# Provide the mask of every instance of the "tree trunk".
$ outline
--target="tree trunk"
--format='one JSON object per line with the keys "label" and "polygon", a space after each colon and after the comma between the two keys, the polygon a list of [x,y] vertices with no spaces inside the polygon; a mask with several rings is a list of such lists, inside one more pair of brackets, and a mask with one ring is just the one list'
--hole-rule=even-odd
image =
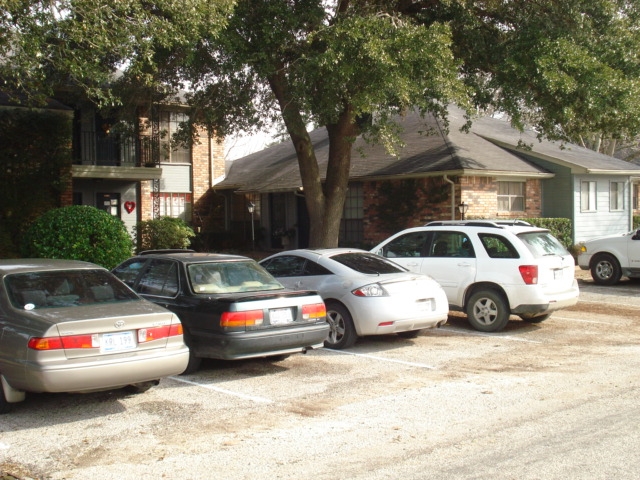
{"label": "tree trunk", "polygon": [[310,220],[309,248],[329,248],[338,246],[339,229],[348,186],[351,155],[352,140],[357,134],[358,130],[351,109],[347,106],[340,115],[336,123],[327,126],[329,137],[329,155],[325,185],[323,189],[321,175],[313,146],[304,121],[296,102],[290,95],[287,80],[281,67],[269,79],[270,86],[279,103],[286,128],[296,150],[304,192],[306,205]]}

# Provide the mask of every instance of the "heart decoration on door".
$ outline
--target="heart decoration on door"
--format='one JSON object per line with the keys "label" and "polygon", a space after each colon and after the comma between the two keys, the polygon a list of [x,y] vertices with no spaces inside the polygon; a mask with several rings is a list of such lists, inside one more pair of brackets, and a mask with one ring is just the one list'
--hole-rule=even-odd
{"label": "heart decoration on door", "polygon": [[136,203],[132,201],[127,201],[124,203],[124,207],[126,211],[126,212],[130,214],[135,208],[136,207]]}

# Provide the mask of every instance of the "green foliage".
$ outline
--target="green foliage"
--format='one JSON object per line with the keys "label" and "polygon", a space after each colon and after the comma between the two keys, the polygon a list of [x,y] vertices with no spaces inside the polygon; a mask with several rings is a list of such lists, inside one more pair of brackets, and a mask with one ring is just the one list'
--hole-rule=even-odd
{"label": "green foliage", "polygon": [[521,219],[532,224],[532,225],[550,230],[551,234],[557,238],[567,249],[571,251],[573,243],[572,238],[572,223],[570,219],[564,218],[527,218]]}
{"label": "green foliage", "polygon": [[61,194],[70,184],[71,152],[70,146],[71,130],[71,117],[65,113],[48,110],[32,110],[25,108],[0,109],[0,176],[2,183],[0,190],[0,229],[2,233],[0,256],[5,257],[19,256],[20,235],[23,228],[40,215],[50,209],[59,207]]}
{"label": "green foliage", "polygon": [[[517,128],[532,127],[543,137],[570,140],[598,133],[610,138],[632,137],[640,131],[640,28],[640,2],[624,0],[522,0],[500,1],[438,0],[422,2],[287,0],[158,0],[153,2],[100,0],[10,1],[0,13],[0,74],[6,89],[48,92],[55,85],[71,81],[105,104],[119,99],[99,89],[116,66],[126,66],[121,80],[137,87],[152,87],[158,98],[165,92],[167,97],[188,81],[196,120],[221,136],[275,121],[283,122],[295,145],[311,223],[311,240],[318,247],[337,243],[339,224],[337,216],[345,200],[351,159],[350,142],[361,132],[393,152],[398,145],[398,128],[393,123],[393,116],[415,106],[444,118],[447,103],[457,103],[471,112],[489,110],[507,114]],[[306,127],[309,121],[328,129],[331,143],[328,174],[323,183]],[[377,121],[367,126],[357,121],[372,115]]]}
{"label": "green foliage", "polygon": [[72,259],[95,263],[109,269],[114,267],[132,255],[132,241],[122,221],[106,212],[90,206],[69,206],[48,211],[34,222],[25,233],[22,243],[22,254],[26,257]]}
{"label": "green foliage", "polygon": [[137,223],[135,230],[137,235],[139,251],[158,249],[183,249],[189,247],[191,243],[191,238],[195,237],[195,233],[189,225],[179,218],[167,217],[162,217]]}

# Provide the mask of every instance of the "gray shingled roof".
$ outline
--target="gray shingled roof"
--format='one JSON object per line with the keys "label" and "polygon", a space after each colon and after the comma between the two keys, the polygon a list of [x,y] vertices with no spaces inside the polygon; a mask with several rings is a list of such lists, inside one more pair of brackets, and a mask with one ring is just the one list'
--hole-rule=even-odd
{"label": "gray shingled roof", "polygon": [[[504,121],[487,117],[474,119],[470,134],[461,132],[460,128],[465,122],[463,111],[452,106],[449,110],[449,130],[447,134],[443,131],[442,122],[432,117],[422,118],[414,112],[403,117],[399,121],[403,129],[402,140],[405,145],[395,157],[388,154],[381,145],[369,145],[360,136],[354,143],[350,176],[351,180],[370,180],[394,177],[416,177],[448,175],[516,176],[534,178],[547,178],[554,175],[522,158],[521,153],[571,166],[573,170],[595,173],[640,174],[640,167],[575,145],[565,145],[564,149],[558,144],[546,141],[539,142],[532,132],[521,133]],[[226,179],[218,184],[216,188],[235,189],[242,191],[265,192],[289,191],[297,189],[301,184],[296,154],[291,141],[285,142],[233,161]],[[321,172],[326,172],[329,145],[327,131],[323,127],[309,132]],[[524,152],[516,150],[520,139],[526,144],[533,144],[533,150]]]}

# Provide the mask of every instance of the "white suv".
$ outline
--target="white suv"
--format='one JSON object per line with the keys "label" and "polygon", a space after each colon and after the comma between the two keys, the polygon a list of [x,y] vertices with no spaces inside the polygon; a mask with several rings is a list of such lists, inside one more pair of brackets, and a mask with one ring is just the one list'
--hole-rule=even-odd
{"label": "white suv", "polygon": [[612,285],[618,283],[621,277],[640,278],[640,229],[621,235],[610,235],[583,242],[578,257],[578,263],[581,269],[590,270],[594,282],[603,285]]}
{"label": "white suv", "polygon": [[473,328],[487,332],[500,331],[505,327],[512,313],[527,321],[539,322],[548,318],[553,311],[574,305],[578,302],[579,290],[575,275],[575,262],[572,256],[550,232],[521,221],[498,221],[471,220],[467,221],[441,221],[401,231],[374,247],[371,251],[391,259],[412,271],[429,274],[439,282],[447,294],[450,309],[465,311]]}

